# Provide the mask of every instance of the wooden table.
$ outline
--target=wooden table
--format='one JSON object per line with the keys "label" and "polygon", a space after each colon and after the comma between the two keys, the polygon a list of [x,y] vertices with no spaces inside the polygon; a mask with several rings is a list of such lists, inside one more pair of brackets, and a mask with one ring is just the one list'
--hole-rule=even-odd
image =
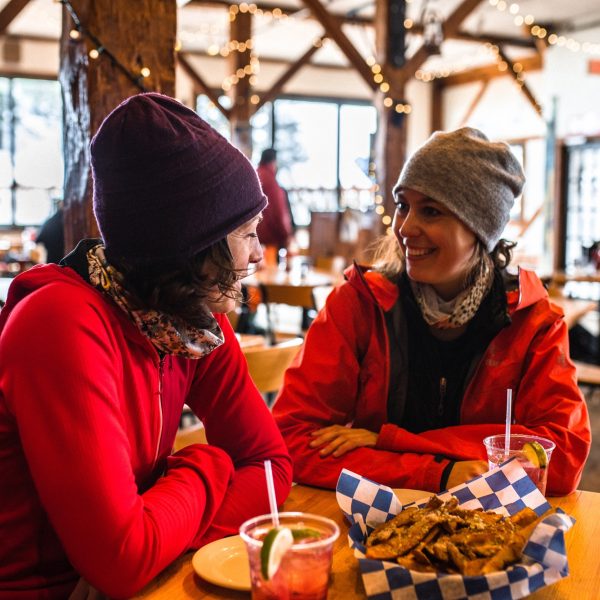
{"label": "wooden table", "polygon": [[314,292],[318,288],[330,287],[336,283],[336,275],[329,271],[309,267],[305,265],[301,268],[294,268],[288,271],[277,267],[268,267],[258,270],[244,279],[244,286],[253,287],[260,291],[261,301],[265,304],[267,312],[267,336],[271,344],[275,342],[276,337],[270,304],[284,304],[290,306],[300,307],[302,311],[301,323],[296,333],[301,336],[311,323],[310,311],[317,309]]}
{"label": "wooden table", "polygon": [[267,340],[264,335],[252,334],[242,334],[236,333],[236,336],[240,344],[240,347],[244,350],[248,348],[252,348],[263,347],[267,345]]}
{"label": "wooden table", "polygon": [[583,316],[592,311],[596,310],[597,306],[596,302],[592,300],[576,299],[559,296],[550,296],[550,301],[562,308],[564,315],[564,320],[570,330],[575,325],[576,325]]}
{"label": "wooden table", "polygon": [[244,285],[252,287],[259,287],[262,285],[280,285],[306,287],[314,287],[331,285],[335,283],[336,277],[331,271],[309,267],[303,268],[294,268],[288,271],[275,267],[267,267],[256,271],[243,280]]}
{"label": "wooden table", "polygon": [[[571,575],[557,583],[537,591],[528,597],[538,600],[563,600],[572,599],[585,600],[598,597],[600,577],[600,557],[598,551],[598,541],[600,537],[600,493],[578,491],[565,497],[548,499],[553,506],[560,507],[578,521],[566,534],[567,552]],[[366,597],[358,569],[358,564],[347,544],[348,526],[337,504],[334,492],[298,485],[293,487],[290,495],[283,508],[288,511],[307,511],[330,517],[337,522],[341,529],[341,534],[335,545],[331,581],[328,599],[333,600],[345,600]],[[140,600],[192,600],[207,599],[222,600],[249,599],[249,593],[237,592],[212,585],[202,580],[194,573],[191,563],[192,553],[188,553],[176,561],[134,598]],[[411,490],[400,490],[397,495],[404,503],[422,497],[424,493]]]}

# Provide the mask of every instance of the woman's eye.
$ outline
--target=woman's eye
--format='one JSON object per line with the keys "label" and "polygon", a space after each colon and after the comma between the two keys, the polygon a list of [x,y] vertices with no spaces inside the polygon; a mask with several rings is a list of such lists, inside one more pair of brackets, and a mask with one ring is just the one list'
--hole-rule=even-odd
{"label": "woman's eye", "polygon": [[396,203],[396,210],[399,212],[403,212],[407,211],[409,207],[408,206],[406,203],[399,201],[397,202]]}
{"label": "woman's eye", "polygon": [[431,207],[425,207],[423,208],[423,212],[426,216],[435,217],[433,216],[438,216],[442,214],[441,211],[436,208],[429,206]]}

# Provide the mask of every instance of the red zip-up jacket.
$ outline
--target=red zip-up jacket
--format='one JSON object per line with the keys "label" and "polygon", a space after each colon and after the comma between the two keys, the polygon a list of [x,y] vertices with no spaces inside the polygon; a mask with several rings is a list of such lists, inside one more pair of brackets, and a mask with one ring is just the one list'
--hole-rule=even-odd
{"label": "red zip-up jacket", "polygon": [[[236,533],[242,520],[269,511],[263,460],[272,459],[277,497],[281,503],[290,490],[292,467],[285,444],[263,400],[249,376],[245,360],[226,317],[215,315],[225,335],[225,343],[203,359],[189,360],[168,355],[162,361],[154,347],[120,308],[68,268],[51,265],[36,267],[16,278],[10,287],[6,306],[0,313],[0,599],[67,599],[80,575],[104,594],[118,598],[131,596],[182,553],[224,535]],[[196,444],[170,455],[184,402],[203,420],[210,445]]]}
{"label": "red zip-up jacket", "polygon": [[[540,280],[534,273],[519,270],[519,289],[506,294],[512,323],[497,334],[480,360],[463,396],[460,409],[460,425],[414,434],[387,421],[387,401],[390,382],[390,362],[384,312],[390,311],[398,300],[399,288],[379,273],[352,268],[347,271],[347,282],[334,290],[309,330],[302,351],[285,375],[284,385],[272,410],[294,461],[294,480],[333,489],[342,468],[347,468],[376,481],[394,487],[439,491],[443,471],[450,460],[487,459],[482,441],[484,437],[505,432],[506,389],[513,389],[513,433],[532,433],[552,439],[557,445],[550,462],[547,490],[550,495],[565,495],[577,487],[591,444],[589,419],[585,402],[576,383],[575,369],[568,355],[568,336],[561,309],[552,304]],[[338,458],[320,456],[317,449],[310,448],[311,432],[332,424],[368,429],[379,434],[376,448],[358,448]]]}

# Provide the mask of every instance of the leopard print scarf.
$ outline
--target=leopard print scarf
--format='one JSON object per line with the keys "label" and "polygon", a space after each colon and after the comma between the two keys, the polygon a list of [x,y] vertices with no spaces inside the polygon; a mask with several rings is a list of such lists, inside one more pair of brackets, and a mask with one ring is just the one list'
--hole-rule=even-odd
{"label": "leopard print scarf", "polygon": [[454,329],[460,327],[472,319],[484,298],[490,289],[493,281],[493,268],[490,257],[486,256],[481,262],[473,284],[466,288],[455,298],[449,301],[445,301],[439,297],[431,285],[410,281],[411,287],[424,319],[428,325],[441,329]]}
{"label": "leopard print scarf", "polygon": [[207,355],[224,342],[224,335],[217,321],[213,318],[213,326],[209,329],[199,329],[191,326],[175,316],[162,313],[156,310],[135,308],[132,304],[129,296],[123,285],[123,275],[106,261],[103,245],[99,244],[88,250],[87,257],[89,277],[90,283],[113,300],[129,317],[135,324],[143,335],[147,337],[160,353],[176,355],[190,359],[197,359]]}

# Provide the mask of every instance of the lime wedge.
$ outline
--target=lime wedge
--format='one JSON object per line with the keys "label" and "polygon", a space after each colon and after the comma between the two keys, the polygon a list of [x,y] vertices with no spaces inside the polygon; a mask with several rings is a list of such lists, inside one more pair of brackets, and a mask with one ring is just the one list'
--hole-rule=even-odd
{"label": "lime wedge", "polygon": [[525,443],[522,449],[523,452],[529,461],[534,467],[543,469],[547,467],[548,460],[546,452],[542,445],[538,442],[535,441],[531,442]]}
{"label": "lime wedge", "polygon": [[264,579],[267,580],[271,579],[277,571],[284,555],[292,546],[294,542],[294,538],[291,529],[284,527],[277,527],[270,530],[264,538],[261,550],[261,572]]}
{"label": "lime wedge", "polygon": [[321,539],[322,535],[320,531],[312,528],[306,527],[304,528],[300,528],[291,530],[294,541],[297,541],[309,538]]}

